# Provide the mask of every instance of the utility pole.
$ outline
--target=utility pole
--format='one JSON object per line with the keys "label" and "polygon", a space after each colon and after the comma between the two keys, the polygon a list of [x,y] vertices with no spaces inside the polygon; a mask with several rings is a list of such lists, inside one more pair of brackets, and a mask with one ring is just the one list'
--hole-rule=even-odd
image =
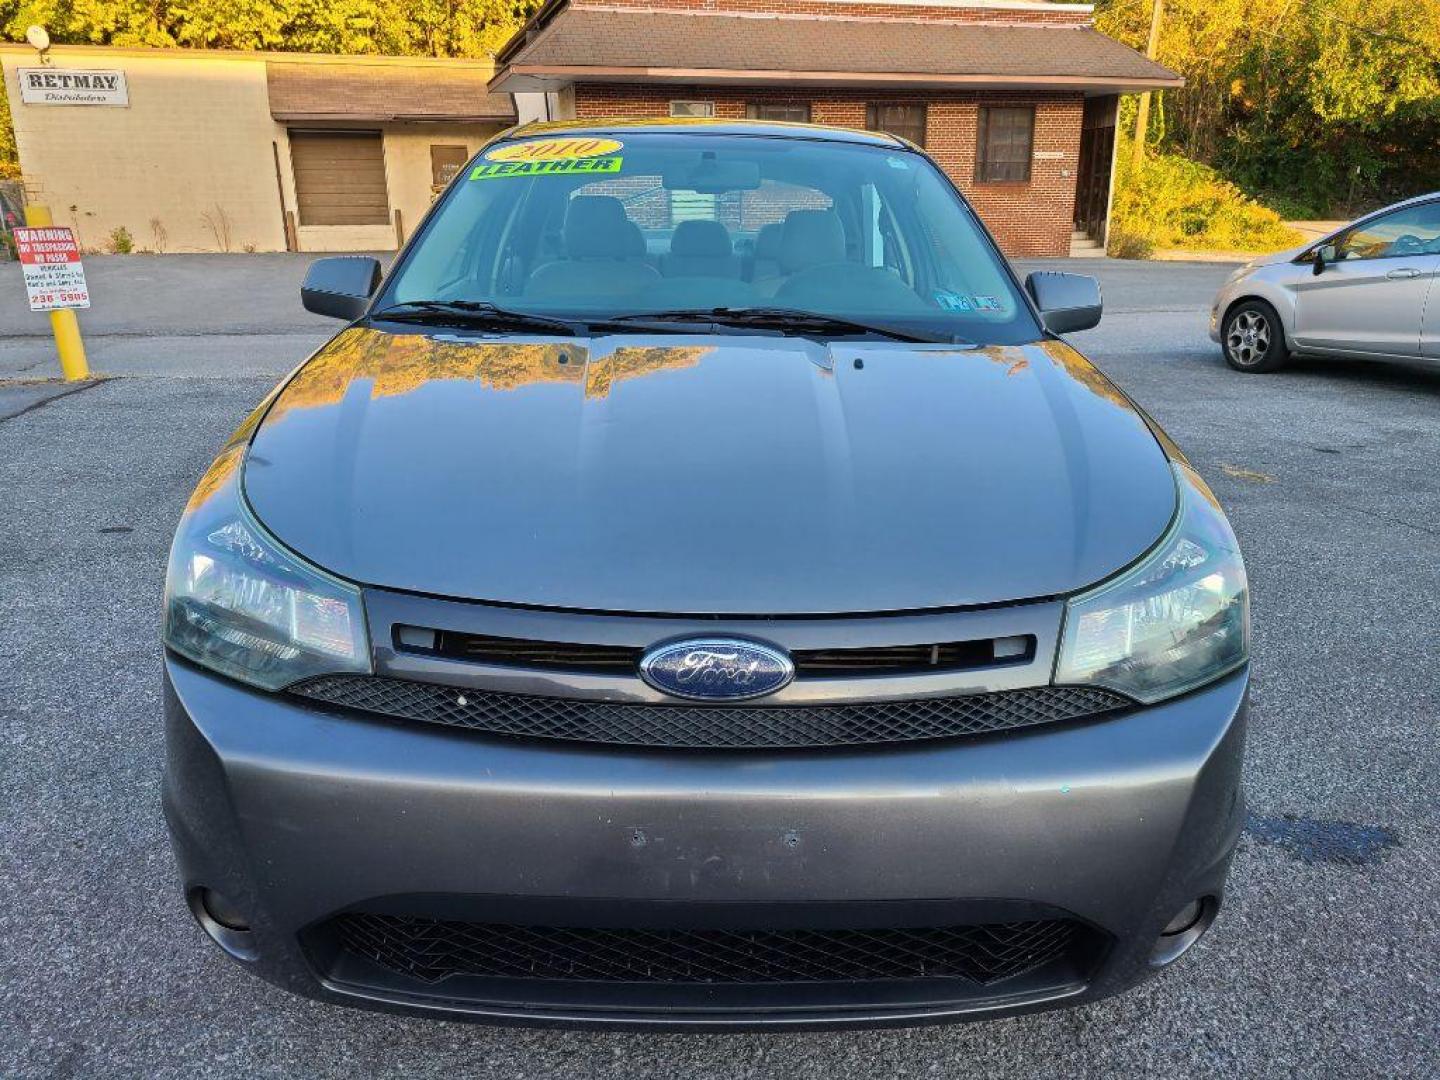
{"label": "utility pole", "polygon": [[[1142,162],[1151,101],[1151,92],[1147,91],[1141,94],[1138,104],[1135,135],[1132,148],[1132,170],[1138,169]],[[1163,13],[1163,0],[1153,0],[1151,20],[1146,55],[1148,59],[1155,60],[1157,56]]]}

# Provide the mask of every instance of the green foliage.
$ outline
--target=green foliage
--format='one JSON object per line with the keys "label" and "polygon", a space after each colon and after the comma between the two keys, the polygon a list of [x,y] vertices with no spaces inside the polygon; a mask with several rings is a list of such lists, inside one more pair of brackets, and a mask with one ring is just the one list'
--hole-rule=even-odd
{"label": "green foliage", "polygon": [[497,49],[538,5],[536,0],[284,0],[0,0],[0,24],[6,37],[18,41],[29,24],[45,24],[55,42],[161,47],[196,47],[358,54],[371,53],[459,57],[487,55]]}
{"label": "green foliage", "polygon": [[[1440,0],[1167,0],[1158,59],[1186,77],[1185,89],[1159,94],[1158,122],[1152,118],[1148,141],[1154,146],[1214,165],[1249,192],[1261,194],[1295,217],[1341,216],[1440,186]],[[1098,0],[1097,23],[1102,30],[1140,49],[1147,36],[1150,5],[1132,0]]]}
{"label": "green foliage", "polygon": [[134,250],[134,240],[128,229],[122,225],[112,230],[110,234],[108,248],[111,253],[118,254],[131,254]]}
{"label": "green foliage", "polygon": [[1174,154],[1148,152],[1137,171],[1130,164],[1130,140],[1122,139],[1117,162],[1116,189],[1111,221],[1110,253],[1119,257],[1144,258],[1155,248],[1254,252],[1279,250],[1302,243],[1302,237],[1283,223],[1279,215],[1250,198],[1212,168]]}
{"label": "green foliage", "polygon": [[18,156],[7,96],[0,88],[0,180],[16,180],[20,178],[20,172],[18,164]]}

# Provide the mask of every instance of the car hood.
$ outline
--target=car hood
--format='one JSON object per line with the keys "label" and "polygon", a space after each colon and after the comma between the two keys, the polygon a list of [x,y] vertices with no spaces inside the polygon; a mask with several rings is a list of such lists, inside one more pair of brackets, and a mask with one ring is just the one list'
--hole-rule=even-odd
{"label": "car hood", "polygon": [[1167,458],[1137,409],[1079,354],[1059,341],[979,349],[893,342],[823,343],[797,337],[654,335],[524,341],[351,328],[315,355],[278,395],[252,441],[244,472],[245,495],[260,521],[294,551],[340,577],[366,584],[448,597],[606,612],[781,614],[889,611],[986,604],[1067,593],[1115,573],[1156,542],[1173,516],[1177,495]]}
{"label": "car hood", "polygon": [[1308,250],[1316,242],[1312,240],[1301,245],[1255,258],[1245,265],[1254,268],[1279,265],[1293,262],[1296,257]]}

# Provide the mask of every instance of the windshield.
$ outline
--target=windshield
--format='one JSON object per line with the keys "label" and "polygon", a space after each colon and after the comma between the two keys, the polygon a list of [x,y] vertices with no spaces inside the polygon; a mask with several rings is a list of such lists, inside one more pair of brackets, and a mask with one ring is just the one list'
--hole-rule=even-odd
{"label": "windshield", "polygon": [[612,137],[546,136],[495,143],[469,164],[431,217],[386,288],[376,308],[441,301],[494,305],[507,311],[584,321],[725,308],[811,313],[902,330],[927,338],[1007,345],[1036,339],[1040,330],[975,218],[928,158],[907,149],[781,136],[642,132],[621,129]]}

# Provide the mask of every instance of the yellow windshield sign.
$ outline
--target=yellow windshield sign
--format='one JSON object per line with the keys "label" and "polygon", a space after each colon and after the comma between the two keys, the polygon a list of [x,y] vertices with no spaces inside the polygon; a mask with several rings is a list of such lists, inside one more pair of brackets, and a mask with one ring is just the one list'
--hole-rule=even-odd
{"label": "yellow windshield sign", "polygon": [[489,151],[485,156],[485,160],[495,162],[541,162],[566,161],[599,158],[614,154],[623,149],[623,143],[617,140],[591,137],[543,139],[507,144]]}

